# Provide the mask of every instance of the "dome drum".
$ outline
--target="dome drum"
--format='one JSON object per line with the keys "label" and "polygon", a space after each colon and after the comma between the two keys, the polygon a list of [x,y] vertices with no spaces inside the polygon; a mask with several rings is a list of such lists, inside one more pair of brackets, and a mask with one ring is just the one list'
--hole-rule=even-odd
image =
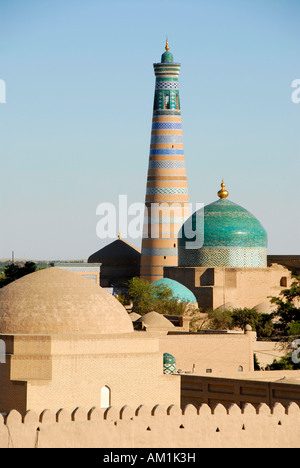
{"label": "dome drum", "polygon": [[253,247],[249,248],[237,247],[224,247],[220,246],[218,247],[204,247],[198,250],[190,250],[180,247],[178,248],[179,260],[179,266],[182,267],[190,266],[215,267],[239,267],[243,268],[248,267],[255,268],[253,267],[263,268],[267,266],[267,249],[258,247],[258,248]]}

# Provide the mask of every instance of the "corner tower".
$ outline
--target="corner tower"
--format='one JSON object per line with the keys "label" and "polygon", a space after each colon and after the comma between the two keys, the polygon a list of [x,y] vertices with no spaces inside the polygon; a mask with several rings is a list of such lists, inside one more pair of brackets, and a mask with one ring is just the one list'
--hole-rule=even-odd
{"label": "corner tower", "polygon": [[180,64],[173,61],[173,56],[169,51],[169,46],[167,40],[165,50],[161,57],[161,62],[153,64],[156,78],[149,160],[145,205],[146,209],[145,214],[141,257],[140,278],[153,282],[163,277],[163,267],[168,266],[177,266],[178,262],[177,244],[178,232],[189,214],[188,201],[188,193],[182,131],[179,89],[178,79],[180,71]]}

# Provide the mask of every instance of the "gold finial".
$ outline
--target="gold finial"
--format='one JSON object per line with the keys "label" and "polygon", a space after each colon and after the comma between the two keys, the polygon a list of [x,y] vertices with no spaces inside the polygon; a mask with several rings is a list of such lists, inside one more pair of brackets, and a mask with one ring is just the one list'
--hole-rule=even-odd
{"label": "gold finial", "polygon": [[218,194],[219,198],[224,199],[226,199],[228,197],[229,193],[226,189],[225,191],[225,184],[223,179],[221,185],[221,190],[218,191]]}
{"label": "gold finial", "polygon": [[166,43],[165,50],[168,51],[169,49],[168,39],[166,39]]}
{"label": "gold finial", "polygon": [[122,232],[119,232],[118,239],[122,240],[121,233]]}

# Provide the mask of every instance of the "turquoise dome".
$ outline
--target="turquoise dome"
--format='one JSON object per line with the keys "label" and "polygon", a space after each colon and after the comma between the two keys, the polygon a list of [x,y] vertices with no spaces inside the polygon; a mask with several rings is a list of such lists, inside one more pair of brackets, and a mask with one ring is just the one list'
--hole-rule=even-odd
{"label": "turquoise dome", "polygon": [[161,57],[161,63],[173,63],[173,55],[168,51],[167,51],[163,53]]}
{"label": "turquoise dome", "polygon": [[[183,225],[179,232],[178,241],[178,266],[239,267],[267,267],[267,233],[261,224],[249,211],[225,198],[221,198],[194,213]],[[187,234],[191,229],[196,233],[193,237]],[[198,242],[193,249],[193,240]]]}
{"label": "turquoise dome", "polygon": [[165,285],[171,289],[173,293],[173,296],[183,302],[194,303],[198,302],[197,301],[197,300],[193,293],[186,287],[180,283],[174,280],[167,278],[162,278],[152,283],[154,285],[158,285],[162,284]]}
{"label": "turquoise dome", "polygon": [[175,373],[176,369],[176,360],[174,356],[168,353],[164,353],[163,356],[163,370],[164,374],[171,374]]}

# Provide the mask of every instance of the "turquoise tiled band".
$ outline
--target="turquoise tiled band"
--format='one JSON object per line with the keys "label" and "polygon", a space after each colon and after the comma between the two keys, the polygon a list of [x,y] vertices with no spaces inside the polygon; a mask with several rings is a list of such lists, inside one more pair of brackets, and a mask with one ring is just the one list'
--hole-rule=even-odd
{"label": "turquoise tiled band", "polygon": [[150,188],[147,188],[146,193],[148,195],[170,194],[175,194],[173,195],[180,194],[188,194],[188,190],[189,189],[180,187],[170,188],[152,187],[148,187]]}
{"label": "turquoise tiled band", "polygon": [[182,135],[152,135],[151,140],[151,144],[181,144],[183,143],[183,139]]}
{"label": "turquoise tiled band", "polygon": [[177,256],[177,248],[143,248],[142,251],[142,255],[147,256]]}
{"label": "turquoise tiled band", "polygon": [[184,247],[178,246],[179,266],[223,267],[249,267],[247,268],[256,267],[262,268],[267,266],[267,249],[263,248],[244,248],[236,247],[238,248],[214,247],[215,248],[207,247],[203,247],[200,249],[185,249]]}
{"label": "turquoise tiled band", "polygon": [[185,162],[183,161],[149,161],[149,165],[148,168],[151,169],[185,169]]}

